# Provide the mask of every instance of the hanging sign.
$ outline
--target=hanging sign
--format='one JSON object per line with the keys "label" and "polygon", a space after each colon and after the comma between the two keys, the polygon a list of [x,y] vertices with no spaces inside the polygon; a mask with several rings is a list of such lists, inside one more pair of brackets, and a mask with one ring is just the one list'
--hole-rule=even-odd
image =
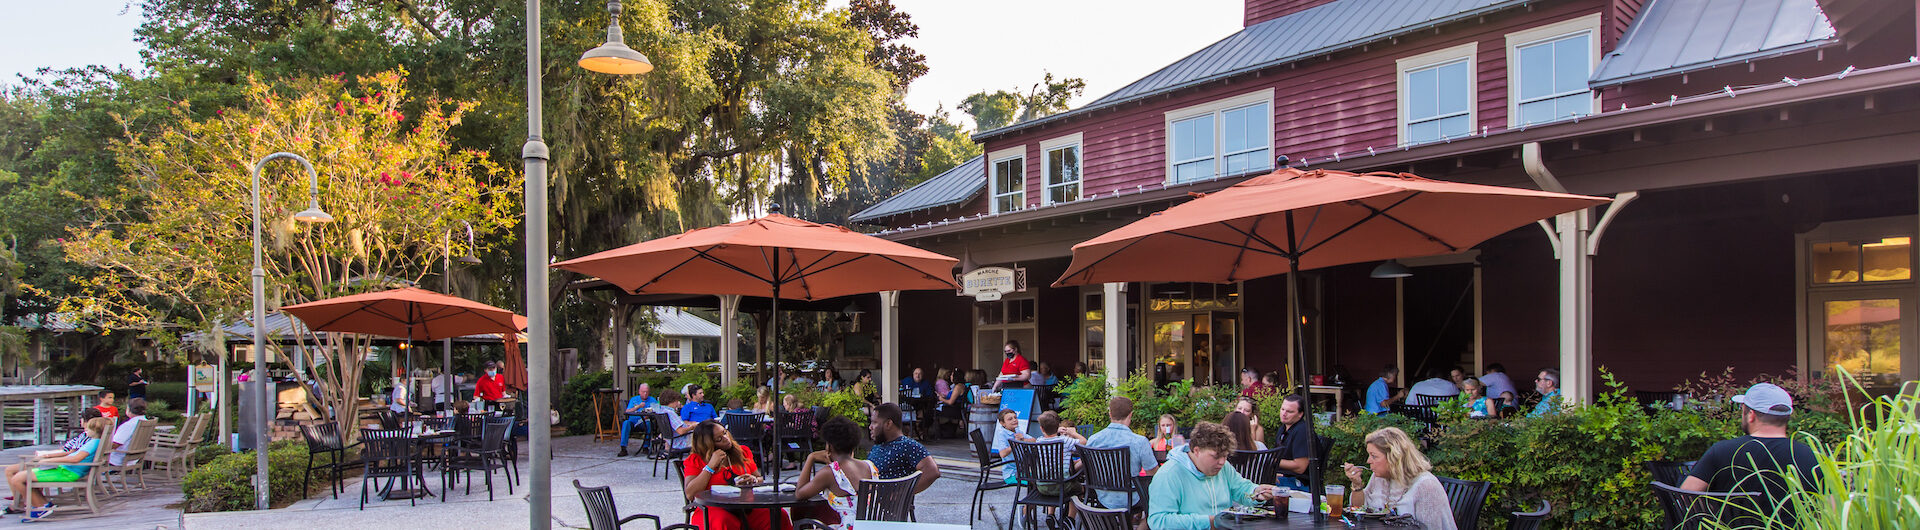
{"label": "hanging sign", "polygon": [[979,301],[992,301],[1000,299],[1007,292],[1023,292],[1027,289],[1026,272],[1025,268],[982,267],[969,272],[961,276],[958,283],[962,286],[959,295],[972,297]]}

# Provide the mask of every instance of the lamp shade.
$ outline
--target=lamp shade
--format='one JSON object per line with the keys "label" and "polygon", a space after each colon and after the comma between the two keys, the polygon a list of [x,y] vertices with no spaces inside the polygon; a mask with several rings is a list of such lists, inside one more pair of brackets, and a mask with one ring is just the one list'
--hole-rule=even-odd
{"label": "lamp shade", "polygon": [[1370,277],[1382,279],[1401,278],[1409,277],[1413,275],[1410,269],[1394,260],[1389,260],[1380,264],[1370,273]]}
{"label": "lamp shade", "polygon": [[333,217],[321,209],[316,201],[311,203],[308,208],[293,215],[293,219],[304,222],[313,223],[329,223],[335,220]]}
{"label": "lamp shade", "polygon": [[618,41],[609,41],[584,53],[578,61],[579,66],[590,71],[608,74],[626,75],[644,74],[654,69],[653,65],[646,56]]}

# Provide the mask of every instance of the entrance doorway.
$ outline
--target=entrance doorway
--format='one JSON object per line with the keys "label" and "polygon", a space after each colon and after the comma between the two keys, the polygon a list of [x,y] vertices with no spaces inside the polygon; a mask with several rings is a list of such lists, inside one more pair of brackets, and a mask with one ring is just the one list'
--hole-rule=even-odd
{"label": "entrance doorway", "polygon": [[1195,386],[1201,386],[1234,382],[1241,363],[1238,344],[1240,318],[1238,312],[1216,311],[1154,314],[1149,321],[1146,353],[1150,362],[1156,366],[1156,378],[1163,374],[1166,381],[1192,379]]}
{"label": "entrance doorway", "polygon": [[1475,364],[1476,327],[1475,294],[1475,264],[1450,264],[1415,268],[1413,276],[1401,279],[1403,331],[1402,369],[1404,381],[1410,384],[1436,373],[1443,374],[1454,366],[1461,366],[1471,373],[1477,371]]}

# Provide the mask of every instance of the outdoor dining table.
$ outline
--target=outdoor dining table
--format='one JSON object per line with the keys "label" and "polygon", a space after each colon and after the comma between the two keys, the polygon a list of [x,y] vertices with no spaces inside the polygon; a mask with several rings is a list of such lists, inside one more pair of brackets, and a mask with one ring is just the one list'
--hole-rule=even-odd
{"label": "outdoor dining table", "polygon": [[[826,504],[826,499],[818,494],[803,499],[796,496],[794,492],[778,491],[757,491],[753,488],[739,488],[738,491],[715,490],[711,489],[699,492],[693,497],[696,505],[720,509],[737,513],[744,522],[747,518],[746,514],[754,510],[767,510],[771,521],[776,525],[780,524],[779,509],[817,506]],[[707,521],[706,527],[711,528],[711,522]]]}
{"label": "outdoor dining table", "polygon": [[[417,459],[425,460],[423,456],[428,448],[442,445],[454,439],[456,432],[452,430],[444,430],[412,435],[407,438],[412,441]],[[381,500],[400,500],[424,497],[433,495],[423,482],[412,489],[407,487],[408,478],[403,478],[400,489],[391,489],[381,494]]]}

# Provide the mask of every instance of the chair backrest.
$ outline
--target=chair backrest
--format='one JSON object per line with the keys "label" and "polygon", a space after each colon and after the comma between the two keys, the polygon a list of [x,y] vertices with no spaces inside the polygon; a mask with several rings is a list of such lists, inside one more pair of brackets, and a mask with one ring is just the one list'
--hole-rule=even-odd
{"label": "chair backrest", "polygon": [[1541,525],[1550,514],[1552,506],[1550,501],[1542,500],[1542,508],[1532,512],[1513,512],[1508,530],[1538,530]]}
{"label": "chair backrest", "polygon": [[752,413],[728,412],[721,416],[721,423],[736,441],[756,441],[764,437],[765,422],[762,420],[767,416],[762,413]]}
{"label": "chair backrest", "polygon": [[1436,476],[1446,491],[1456,525],[1461,530],[1477,530],[1478,519],[1491,487],[1491,482],[1475,481]]}
{"label": "chair backrest", "polygon": [[412,455],[412,442],[405,429],[361,429],[362,452],[361,457],[369,474],[379,470],[404,469],[409,465],[409,460]]}
{"label": "chair backrest", "polygon": [[337,447],[338,439],[337,429],[332,432],[333,436],[329,441],[327,435],[321,432],[322,425],[332,426],[334,422],[321,420],[314,422],[305,423],[300,425],[300,431],[310,453],[319,453],[333,450]]}
{"label": "chair backrest", "polygon": [[427,416],[422,418],[423,424],[428,428],[437,431],[451,430],[454,427],[455,419],[450,417]]}
{"label": "chair backrest", "polygon": [[1417,421],[1421,423],[1426,427],[1431,427],[1437,420],[1437,416],[1433,409],[1434,405],[1406,404],[1396,404],[1391,407],[1391,411],[1395,413]]}
{"label": "chair backrest", "polygon": [[[203,413],[190,417],[194,421],[189,422],[181,437],[182,442],[188,446],[197,446],[205,436],[206,430],[211,424],[215,415],[211,413]],[[338,437],[337,425],[333,430],[336,441]]]}
{"label": "chair backrest", "polygon": [[921,475],[918,470],[911,474],[893,479],[879,479],[871,478],[860,482],[856,488],[856,516],[857,520],[908,522],[913,512],[914,489]]}
{"label": "chair backrest", "polygon": [[1729,505],[1741,499],[1758,499],[1761,494],[1757,492],[1731,493],[1719,493],[1699,492],[1684,490],[1666,483],[1655,481],[1650,486],[1654,489],[1666,519],[1667,528],[1690,530],[1700,528],[1708,521],[1721,521],[1722,513],[1740,510]]}
{"label": "chair backrest", "polygon": [[810,439],[816,436],[817,426],[817,417],[815,411],[809,407],[803,409],[784,412],[785,420],[781,427],[782,432],[781,436],[785,438],[801,438]]}
{"label": "chair backrest", "polygon": [[1650,473],[1654,481],[1672,485],[1683,484],[1695,462],[1650,461],[1642,464]]}
{"label": "chair backrest", "polygon": [[463,439],[475,439],[481,436],[481,427],[494,416],[486,413],[468,413],[455,415],[454,427],[456,431],[456,437]]}
{"label": "chair backrest", "polygon": [[996,459],[997,453],[992,451],[991,446],[986,440],[983,434],[977,430],[968,430],[969,438],[978,461],[978,464],[983,475],[990,473],[990,468]]}
{"label": "chair backrest", "polygon": [[149,418],[140,422],[136,429],[135,433],[126,446],[126,450],[129,457],[142,456],[152,448],[152,437],[158,426],[158,420]]}
{"label": "chair backrest", "polygon": [[1128,492],[1130,502],[1137,483],[1131,460],[1131,450],[1127,447],[1101,448],[1082,447],[1078,449],[1083,463],[1085,486],[1091,489]]}
{"label": "chair backrest", "polygon": [[1057,442],[1025,442],[1014,440],[1012,456],[1014,457],[1017,476],[1031,485],[1056,484],[1065,482],[1067,473],[1066,466],[1067,459],[1066,452],[1069,444]]}
{"label": "chair backrest", "polygon": [[1439,404],[1449,399],[1452,399],[1452,396],[1432,396],[1415,394],[1410,396],[1409,403],[1413,405],[1422,406],[1430,406]]}
{"label": "chair backrest", "polygon": [[582,485],[578,479],[574,479],[573,484],[582,501],[589,519],[591,530],[619,530],[618,513],[609,486],[587,487]]}
{"label": "chair backrest", "polygon": [[1108,509],[1094,507],[1085,503],[1080,497],[1073,497],[1072,502],[1076,512],[1075,519],[1077,530],[1132,530],[1133,527],[1129,521],[1127,508],[1118,508]]}
{"label": "chair backrest", "polygon": [[660,438],[667,440],[673,439],[673,430],[669,416],[665,413],[648,411],[643,413],[654,426],[654,430]]}
{"label": "chair backrest", "polygon": [[1256,484],[1273,484],[1278,470],[1281,448],[1253,451],[1236,451],[1229,457],[1229,461],[1240,475]]}
{"label": "chair backrest", "polygon": [[377,418],[382,430],[391,430],[401,428],[402,419],[398,413],[390,409],[376,409]]}
{"label": "chair backrest", "polygon": [[509,417],[489,418],[482,426],[480,437],[480,451],[487,453],[494,453],[499,451],[503,448],[507,433],[511,432],[513,419]]}

